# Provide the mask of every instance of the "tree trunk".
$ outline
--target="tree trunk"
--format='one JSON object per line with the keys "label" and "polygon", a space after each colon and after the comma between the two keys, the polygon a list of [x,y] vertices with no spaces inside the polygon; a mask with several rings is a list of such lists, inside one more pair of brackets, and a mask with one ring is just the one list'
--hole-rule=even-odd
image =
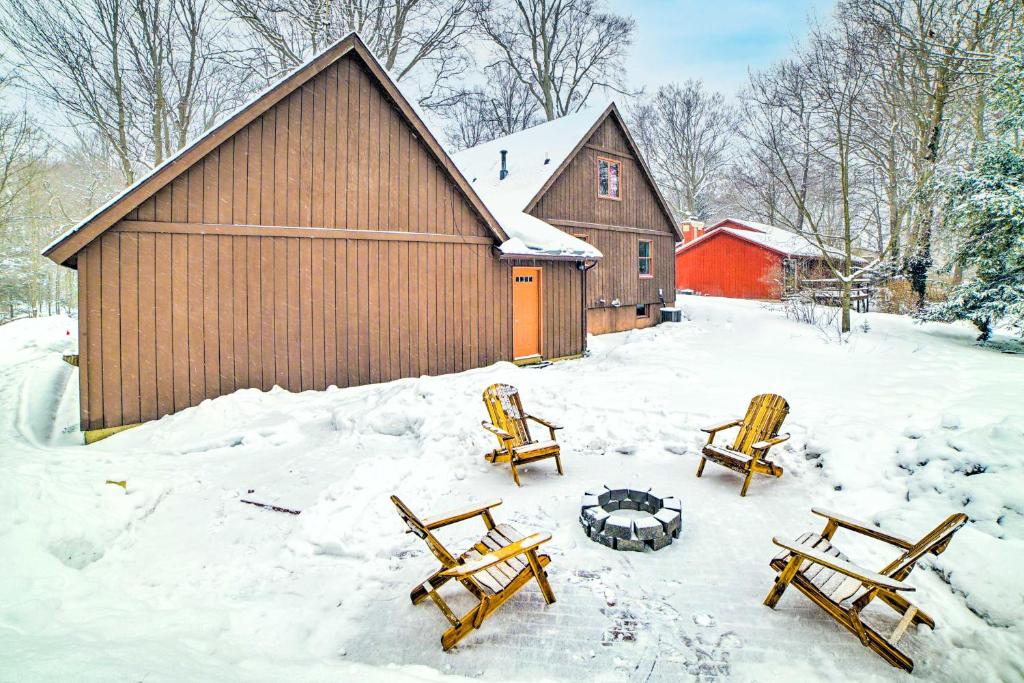
{"label": "tree trunk", "polygon": [[851,328],[851,293],[852,283],[848,280],[842,281],[842,309],[841,332],[846,333],[850,332]]}
{"label": "tree trunk", "polygon": [[991,336],[991,322],[987,319],[980,319],[973,321],[975,325],[979,330],[980,334],[976,340],[980,342],[985,342],[989,340]]}
{"label": "tree trunk", "polygon": [[931,245],[931,211],[927,209],[926,214],[920,219],[925,222],[921,227],[913,253],[909,254],[906,260],[906,271],[909,278],[912,290],[917,298],[918,306],[924,306],[926,302],[928,272],[932,264]]}

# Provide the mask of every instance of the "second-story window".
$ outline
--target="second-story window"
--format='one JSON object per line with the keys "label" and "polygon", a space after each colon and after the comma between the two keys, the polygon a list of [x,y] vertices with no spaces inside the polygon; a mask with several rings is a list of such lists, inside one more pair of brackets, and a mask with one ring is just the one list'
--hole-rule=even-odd
{"label": "second-story window", "polygon": [[653,278],[652,249],[651,251],[652,243],[648,240],[639,240],[638,245],[638,272],[640,278]]}
{"label": "second-story window", "polygon": [[598,197],[608,199],[621,200],[621,166],[620,162],[598,156],[597,162],[598,164]]}

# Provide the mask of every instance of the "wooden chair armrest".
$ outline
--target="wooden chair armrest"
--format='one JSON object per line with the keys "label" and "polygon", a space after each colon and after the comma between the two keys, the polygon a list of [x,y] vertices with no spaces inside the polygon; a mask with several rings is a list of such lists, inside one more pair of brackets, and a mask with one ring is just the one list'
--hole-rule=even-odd
{"label": "wooden chair armrest", "polygon": [[704,432],[710,434],[715,434],[716,432],[731,428],[739,425],[743,422],[740,418],[729,422],[714,426],[700,429]]}
{"label": "wooden chair armrest", "polygon": [[914,587],[903,582],[860,567],[854,564],[816,550],[783,541],[777,537],[773,537],[773,541],[776,545],[785,549],[798,556],[834,570],[864,583],[894,591],[915,591]]}
{"label": "wooden chair armrest", "polygon": [[511,434],[488,422],[482,420],[481,425],[485,429],[504,441],[511,440],[514,438]]}
{"label": "wooden chair armrest", "polygon": [[752,449],[757,450],[763,450],[786,441],[791,437],[789,433],[781,435],[775,437],[757,442],[752,445]]}
{"label": "wooden chair armrest", "polygon": [[456,578],[463,578],[469,576],[501,562],[526,553],[551,540],[550,534],[542,533],[535,533],[529,536],[504,547],[481,556],[473,560],[449,569],[441,573],[442,576],[448,576]]}
{"label": "wooden chair armrest", "polygon": [[812,508],[812,513],[826,518],[834,522],[839,527],[847,529],[890,544],[906,550],[912,548],[916,544],[913,540],[900,536],[884,532],[868,523],[851,518],[819,508]]}
{"label": "wooden chair armrest", "polygon": [[432,530],[472,518],[476,516],[481,515],[502,503],[501,499],[495,499],[482,504],[475,504],[468,507],[450,511],[446,513],[434,516],[423,520],[423,524],[427,529]]}
{"label": "wooden chair armrest", "polygon": [[532,420],[552,430],[557,430],[562,429],[562,426],[553,423],[533,415],[525,415],[526,419]]}

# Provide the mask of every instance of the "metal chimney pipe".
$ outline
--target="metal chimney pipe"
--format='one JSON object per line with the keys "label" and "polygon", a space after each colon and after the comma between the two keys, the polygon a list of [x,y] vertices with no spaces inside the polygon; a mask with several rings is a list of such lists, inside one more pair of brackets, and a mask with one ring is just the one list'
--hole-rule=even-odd
{"label": "metal chimney pipe", "polygon": [[507,177],[508,173],[507,166],[507,158],[508,150],[500,150],[501,160],[501,167],[499,175],[499,180],[503,180]]}

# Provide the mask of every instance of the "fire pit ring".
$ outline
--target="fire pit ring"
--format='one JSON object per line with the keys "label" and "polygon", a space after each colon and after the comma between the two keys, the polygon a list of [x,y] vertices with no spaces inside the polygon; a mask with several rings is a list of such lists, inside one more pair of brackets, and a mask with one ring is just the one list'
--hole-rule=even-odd
{"label": "fire pit ring", "polygon": [[[613,549],[634,551],[659,550],[669,545],[680,536],[682,523],[681,502],[676,498],[646,489],[604,486],[598,489],[587,491],[582,500],[580,522],[586,534],[594,541]],[[633,511],[647,514],[622,514],[627,511]]]}

